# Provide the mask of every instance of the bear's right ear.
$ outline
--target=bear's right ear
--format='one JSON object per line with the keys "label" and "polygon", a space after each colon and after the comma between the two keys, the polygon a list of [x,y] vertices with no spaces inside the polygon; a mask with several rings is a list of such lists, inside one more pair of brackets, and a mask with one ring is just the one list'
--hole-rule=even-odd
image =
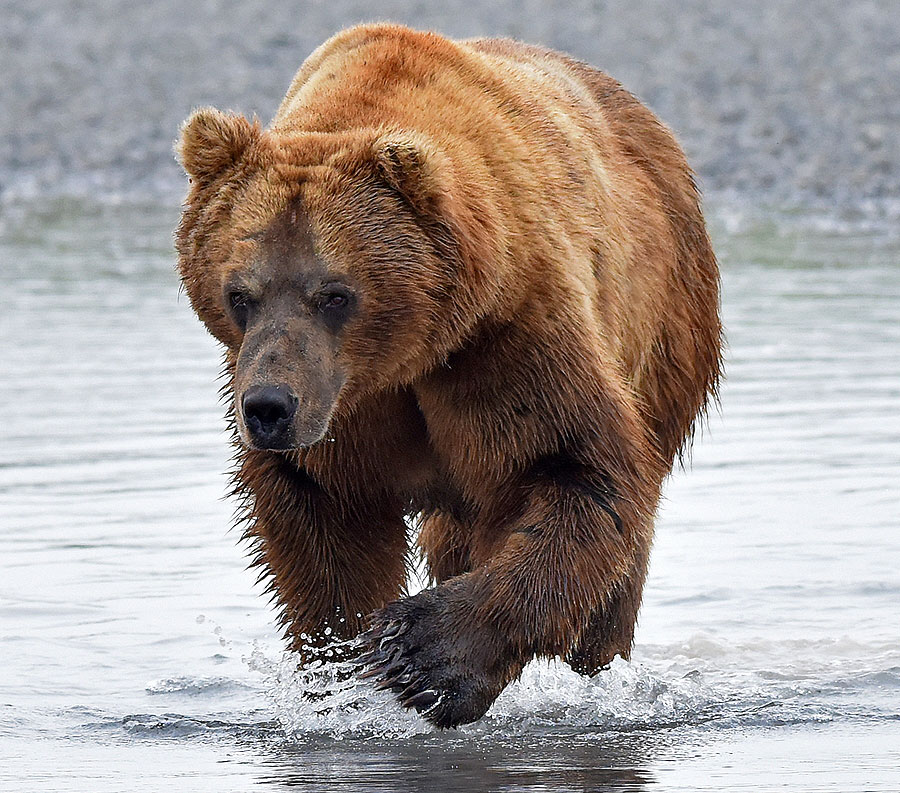
{"label": "bear's right ear", "polygon": [[251,143],[260,136],[259,121],[251,122],[242,115],[227,114],[209,106],[195,111],[182,126],[180,139],[176,146],[176,151],[187,174],[192,178],[201,182],[210,179],[238,161]]}

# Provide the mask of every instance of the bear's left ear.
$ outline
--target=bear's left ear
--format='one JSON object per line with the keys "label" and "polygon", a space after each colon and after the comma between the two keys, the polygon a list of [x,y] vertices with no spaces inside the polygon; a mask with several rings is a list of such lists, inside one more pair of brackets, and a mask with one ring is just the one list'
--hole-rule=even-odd
{"label": "bear's left ear", "polygon": [[[419,217],[443,258],[461,261],[471,267],[473,272],[480,272],[486,262],[493,262],[502,246],[502,236],[496,205],[489,189],[481,191],[461,188],[457,170],[452,159],[426,137],[416,133],[386,133],[375,140],[371,151],[381,178],[406,200]],[[486,179],[483,184],[491,185]]]}
{"label": "bear's left ear", "polygon": [[260,127],[258,121],[251,122],[243,116],[222,112],[210,106],[195,111],[183,125],[180,139],[176,146],[176,151],[187,174],[197,180],[203,182],[215,176],[238,161],[252,142],[260,136]]}
{"label": "bear's left ear", "polygon": [[426,139],[413,133],[401,133],[379,137],[373,144],[373,153],[376,166],[381,176],[395,190],[402,195],[415,211],[423,217],[437,219],[443,215],[443,206],[450,198],[452,179],[450,164],[442,153]]}

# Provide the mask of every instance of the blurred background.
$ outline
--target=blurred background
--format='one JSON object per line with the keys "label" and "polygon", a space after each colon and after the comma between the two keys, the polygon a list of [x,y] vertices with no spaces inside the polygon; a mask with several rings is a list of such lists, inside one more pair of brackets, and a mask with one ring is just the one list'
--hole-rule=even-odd
{"label": "blurred background", "polygon": [[[779,790],[895,793],[900,787],[900,198],[900,4],[895,0],[764,0],[734,4],[715,0],[557,0],[550,2],[251,0],[0,0],[0,593],[0,791],[312,791],[674,791]],[[632,660],[586,680],[559,663],[532,663],[478,724],[441,734],[333,664],[301,673],[283,648],[270,607],[230,526],[233,504],[224,498],[231,453],[218,393],[220,352],[179,292],[172,238],[187,184],[171,151],[181,123],[195,106],[211,104],[269,120],[302,60],[329,35],[352,23],[390,19],[456,36],[506,35],[568,51],[617,77],[674,129],[698,173],[722,274],[728,362],[720,404],[697,434],[690,463],[667,481]]]}
{"label": "blurred background", "polygon": [[303,58],[333,32],[357,21],[392,20],[458,37],[489,35],[509,36],[562,49],[607,71],[656,111],[678,134],[707,191],[730,191],[753,200],[855,204],[872,199],[895,199],[900,193],[900,11],[895,0],[761,0],[751,3],[723,3],[716,0],[502,0],[498,2],[395,0],[370,3],[347,0],[166,0],[136,4],[106,0],[1,0],[0,11],[0,195],[5,199],[38,195],[178,195],[183,185],[171,151],[179,125],[192,108],[205,103],[269,119]]}

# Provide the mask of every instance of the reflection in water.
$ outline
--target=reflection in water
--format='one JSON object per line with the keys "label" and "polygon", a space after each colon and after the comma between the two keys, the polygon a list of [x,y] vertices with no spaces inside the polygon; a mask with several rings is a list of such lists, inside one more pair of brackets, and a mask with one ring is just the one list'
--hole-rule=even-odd
{"label": "reflection in water", "polygon": [[456,738],[432,737],[413,743],[390,743],[373,746],[373,741],[288,745],[269,755],[256,771],[260,783],[271,783],[299,790],[320,791],[361,790],[457,792],[462,791],[642,791],[654,781],[647,767],[649,760],[661,747],[658,735],[576,734],[564,737],[558,730],[549,730],[545,738],[531,736],[527,739],[493,741],[473,751],[472,743]]}
{"label": "reflection in water", "polygon": [[0,789],[121,790],[123,776],[132,790],[262,789],[357,790],[717,790],[749,783],[761,788],[849,790],[864,776],[871,791],[897,790],[900,748],[900,643],[896,631],[900,457],[900,243],[889,230],[806,217],[754,220],[722,213],[716,236],[723,269],[730,360],[721,408],[696,443],[691,470],[671,477],[661,515],[634,659],[587,681],[559,663],[533,663],[480,723],[439,735],[413,715],[399,713],[388,696],[327,669],[299,673],[272,629],[273,620],[228,526],[231,506],[221,501],[229,453],[217,398],[218,351],[178,293],[169,238],[177,211],[150,207],[96,207],[63,203],[4,210],[0,218],[0,406]]}

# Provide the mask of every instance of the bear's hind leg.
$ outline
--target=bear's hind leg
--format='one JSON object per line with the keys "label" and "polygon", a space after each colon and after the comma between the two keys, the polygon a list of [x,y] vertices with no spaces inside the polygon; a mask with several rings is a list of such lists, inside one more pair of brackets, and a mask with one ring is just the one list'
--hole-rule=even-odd
{"label": "bear's hind leg", "polygon": [[437,512],[423,518],[417,544],[426,559],[429,573],[434,583],[440,584],[450,578],[463,574],[471,569],[470,551],[465,529],[456,518],[447,513]]}
{"label": "bear's hind leg", "polygon": [[627,577],[621,581],[609,595],[605,607],[592,612],[589,622],[572,651],[566,656],[566,661],[576,672],[591,676],[608,667],[617,654],[626,660],[630,657],[638,612],[647,569],[648,552],[639,552],[637,561]]}

